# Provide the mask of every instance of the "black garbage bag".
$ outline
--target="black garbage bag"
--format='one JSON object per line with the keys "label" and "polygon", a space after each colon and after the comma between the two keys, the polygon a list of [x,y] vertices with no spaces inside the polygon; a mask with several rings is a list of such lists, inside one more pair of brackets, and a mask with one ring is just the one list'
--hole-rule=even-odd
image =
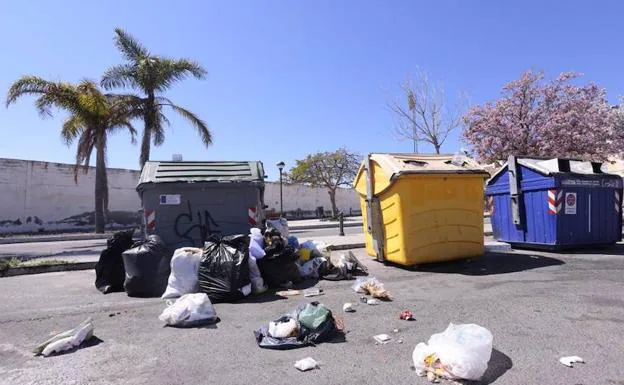
{"label": "black garbage bag", "polygon": [[[269,333],[270,326],[265,326],[253,332],[258,344],[261,348],[281,350],[286,350],[303,347],[316,344],[334,339],[343,332],[342,327],[339,328],[337,323],[331,311],[317,301],[299,305],[295,311],[291,314],[285,315],[272,322],[279,323],[287,323],[294,320],[297,326],[294,334],[281,338],[273,336]],[[318,311],[324,314],[319,318],[314,320],[314,325],[310,325],[311,321],[310,316]],[[302,317],[305,312],[307,316]]]}
{"label": "black garbage bag", "polygon": [[98,290],[105,294],[124,291],[125,270],[122,255],[123,252],[131,248],[133,244],[133,236],[134,230],[116,232],[112,237],[107,240],[107,247],[101,253],[98,261],[95,267],[96,276],[95,285]]}
{"label": "black garbage bag", "polygon": [[278,288],[283,284],[287,282],[298,283],[302,281],[299,268],[295,262],[299,257],[295,251],[291,246],[282,246],[281,250],[268,246],[265,250],[266,256],[256,261],[265,282],[270,288]]}
{"label": "black garbage bag", "polygon": [[171,253],[158,235],[149,235],[147,239],[136,243],[131,248],[122,254],[126,275],[124,284],[124,288],[128,296],[133,297],[158,297],[162,295],[166,289],[170,270]]}
{"label": "black garbage bag", "polygon": [[250,284],[249,271],[249,237],[245,235],[233,235],[220,238],[212,237],[205,244],[203,254],[199,264],[198,275],[198,280],[200,292],[206,293],[213,303],[224,302],[235,302],[244,296],[240,289]]}

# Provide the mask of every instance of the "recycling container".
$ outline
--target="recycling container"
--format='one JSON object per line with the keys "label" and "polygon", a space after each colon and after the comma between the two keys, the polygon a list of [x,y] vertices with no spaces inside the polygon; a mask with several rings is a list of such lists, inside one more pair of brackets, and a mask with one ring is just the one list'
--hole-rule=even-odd
{"label": "recycling container", "polygon": [[262,162],[254,161],[164,162],[148,161],[143,168],[137,188],[144,213],[145,235],[158,234],[165,244],[172,249],[189,246],[202,247],[209,237],[239,234],[249,234],[250,227],[262,227],[264,219],[264,171]]}
{"label": "recycling container", "polygon": [[490,211],[493,233],[496,240],[506,242],[518,248],[568,249],[586,246],[614,244],[622,239],[622,178],[617,175],[603,172],[602,163],[562,158],[543,159],[511,156],[502,168],[487,181],[486,190],[486,203]]}
{"label": "recycling container", "polygon": [[360,195],[367,253],[382,262],[386,261],[407,266],[481,256],[484,251],[483,236],[484,184],[489,174],[479,165],[469,158],[445,155],[395,154],[370,154],[362,163],[354,182],[355,188]]}

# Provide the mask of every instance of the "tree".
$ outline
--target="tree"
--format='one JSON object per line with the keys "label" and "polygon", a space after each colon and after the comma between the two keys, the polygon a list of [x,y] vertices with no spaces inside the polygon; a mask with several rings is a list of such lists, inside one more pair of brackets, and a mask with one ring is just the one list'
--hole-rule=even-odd
{"label": "tree", "polygon": [[454,107],[450,108],[446,103],[444,89],[442,83],[432,84],[424,71],[418,69],[415,79],[409,76],[401,86],[402,98],[390,103],[390,108],[394,113],[398,121],[398,125],[395,130],[399,137],[404,140],[412,140],[414,144],[414,152],[418,153],[418,143],[422,141],[431,144],[434,148],[435,152],[439,154],[442,146],[451,132],[461,125],[461,110],[465,104],[464,97],[460,95]]}
{"label": "tree", "polygon": [[333,152],[321,152],[308,155],[305,159],[296,161],[296,166],[292,168],[288,174],[288,180],[294,183],[302,183],[317,187],[327,187],[332,208],[332,214],[334,218],[337,217],[338,211],[336,204],[336,190],[341,186],[351,186],[360,166],[361,158],[358,154],[352,153],[343,147]]}
{"label": "tree", "polygon": [[512,81],[504,86],[501,99],[472,107],[463,118],[466,128],[463,134],[464,138],[472,147],[479,160],[490,162],[505,159],[510,155],[586,158],[603,159],[616,151],[617,142],[612,125],[612,112],[606,97],[605,90],[592,83],[582,86],[576,86],[569,83],[582,75],[572,72],[561,73],[554,81],[544,82],[543,72],[528,71],[523,73],[520,79]]}
{"label": "tree", "polygon": [[157,146],[161,145],[165,139],[164,127],[169,125],[169,121],[162,111],[164,107],[170,108],[187,120],[196,128],[205,146],[212,144],[212,135],[205,122],[193,113],[177,105],[161,95],[175,83],[191,76],[202,80],[207,72],[197,63],[188,59],[173,59],[152,54],[142,45],[129,34],[121,29],[117,28],[115,40],[116,45],[127,62],[110,68],[104,73],[101,84],[104,88],[108,90],[118,87],[130,87],[142,92],[143,96],[133,98],[132,103],[142,110],[142,116],[144,123],[141,148],[140,161],[141,168],[149,160],[151,143]]}
{"label": "tree", "polygon": [[61,132],[62,137],[69,146],[77,138],[76,165],[74,171],[74,177],[76,182],[80,165],[87,171],[93,150],[96,151],[95,199],[94,220],[96,233],[103,233],[105,226],[105,213],[108,207],[108,191],[106,167],[106,150],[108,134],[123,128],[129,129],[134,142],[135,131],[130,122],[137,112],[126,104],[124,96],[108,95],[103,94],[94,82],[85,79],[76,85],[63,82],[51,82],[35,76],[24,76],[13,83],[8,92],[6,103],[7,107],[23,95],[38,95],[35,105],[42,117],[52,116],[51,108],[55,107],[67,111],[69,115],[63,124]]}

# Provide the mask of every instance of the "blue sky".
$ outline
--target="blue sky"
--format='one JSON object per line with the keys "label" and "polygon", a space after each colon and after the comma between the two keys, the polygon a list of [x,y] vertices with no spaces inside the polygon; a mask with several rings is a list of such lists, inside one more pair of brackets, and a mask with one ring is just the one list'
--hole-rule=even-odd
{"label": "blue sky", "polygon": [[[40,119],[29,96],[6,109],[3,105],[9,85],[22,74],[34,74],[53,80],[77,81],[85,77],[97,80],[106,68],[122,60],[113,43],[114,27],[125,28],[156,54],[197,59],[209,72],[206,81],[189,80],[175,85],[166,96],[200,115],[212,128],[215,144],[205,149],[191,126],[171,113],[172,128],[168,131],[165,144],[152,150],[151,158],[169,160],[174,153],[182,153],[185,160],[263,160],[270,180],[277,177],[276,163],[282,160],[289,166],[310,152],[330,150],[343,146],[358,152],[411,152],[412,143],[396,139],[392,114],[388,111],[387,102],[398,95],[397,86],[419,66],[444,83],[448,96],[460,90],[469,94],[472,103],[480,103],[497,98],[503,85],[527,68],[544,69],[549,77],[568,70],[584,72],[584,81],[593,81],[606,88],[613,104],[624,91],[624,55],[621,24],[624,3],[616,1],[432,1],[312,0],[180,1],[1,1],[0,5],[0,34],[3,38],[1,60],[0,157],[73,163],[75,148],[63,146],[58,132],[64,115],[58,112],[53,119]],[[109,140],[108,161],[109,167],[138,168],[139,147],[131,145],[127,134],[117,134]],[[455,152],[461,145],[456,132],[443,147],[444,152]]]}

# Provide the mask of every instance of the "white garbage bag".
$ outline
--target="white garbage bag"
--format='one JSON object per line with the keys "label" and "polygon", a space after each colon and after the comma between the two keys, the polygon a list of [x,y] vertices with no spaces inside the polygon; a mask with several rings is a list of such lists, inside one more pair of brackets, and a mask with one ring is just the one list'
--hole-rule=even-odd
{"label": "white garbage bag", "polygon": [[413,362],[418,375],[425,376],[429,372],[433,372],[436,376],[454,380],[462,379],[469,380],[480,380],[486,371],[491,357],[493,336],[489,330],[476,324],[462,324],[456,325],[451,322],[444,332],[432,335],[427,344],[420,342],[413,351]]}
{"label": "white garbage bag", "polygon": [[168,285],[161,298],[166,299],[179,297],[186,294],[199,292],[198,279],[198,271],[200,260],[202,256],[203,250],[199,248],[186,247],[175,250],[175,251],[170,263],[171,271],[168,281]]}
{"label": "white garbage bag", "polygon": [[289,232],[288,221],[284,218],[280,218],[272,220],[268,219],[266,221],[266,227],[269,228],[273,228],[277,230],[281,233],[282,236],[287,238],[289,236]]}
{"label": "white garbage bag", "polygon": [[301,265],[298,265],[299,271],[302,278],[318,278],[319,274],[318,272],[320,267],[323,263],[327,262],[327,259],[323,257],[314,258],[309,260]]}
{"label": "white garbage bag", "polygon": [[250,228],[250,241],[249,252],[250,256],[258,260],[263,258],[266,254],[264,250],[264,238],[262,234],[260,229],[256,228]]}
{"label": "white garbage bag", "polygon": [[91,317],[84,321],[75,328],[58,334],[41,344],[35,348],[35,354],[40,354],[46,357],[54,353],[58,353],[72,349],[81,345],[85,341],[93,337],[94,327]]}
{"label": "white garbage bag", "polygon": [[207,294],[203,293],[195,293],[191,294],[185,294],[173,302],[169,301],[168,308],[167,306],[158,318],[163,322],[171,326],[183,326],[181,327],[196,326],[202,324],[214,322],[217,318],[217,313]]}

